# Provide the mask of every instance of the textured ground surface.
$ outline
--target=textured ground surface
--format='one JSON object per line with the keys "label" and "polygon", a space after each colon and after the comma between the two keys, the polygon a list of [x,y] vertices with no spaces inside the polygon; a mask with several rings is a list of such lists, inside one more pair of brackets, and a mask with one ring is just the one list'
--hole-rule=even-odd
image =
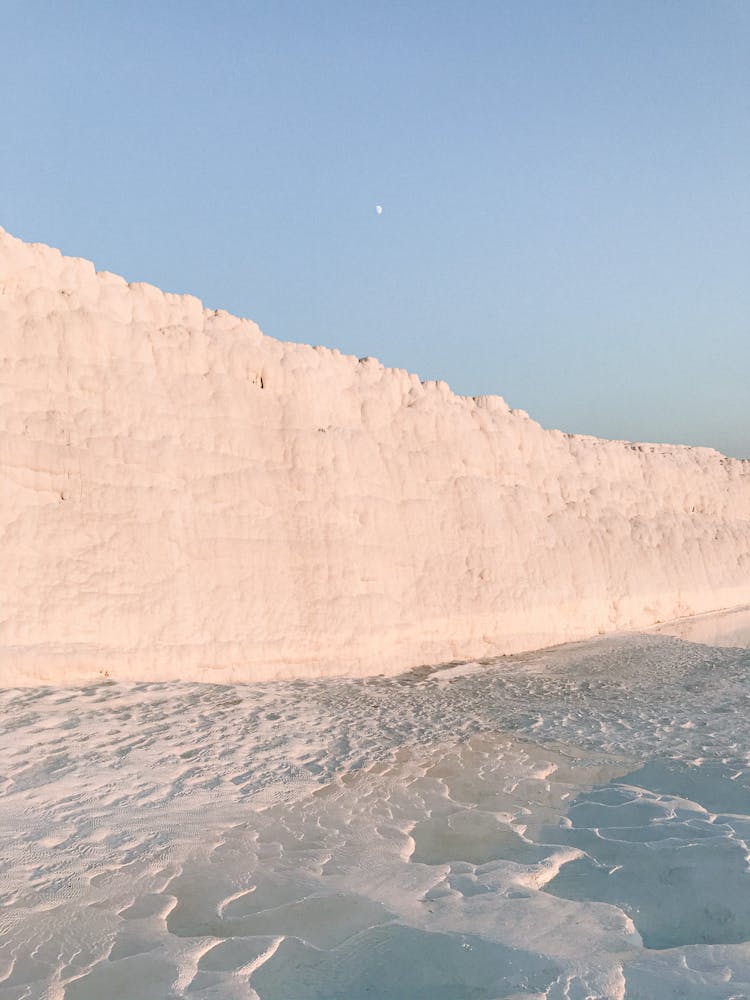
{"label": "textured ground surface", "polygon": [[750,465],[708,450],[610,442],[544,430],[497,397],[457,398],[446,386],[328,350],[272,340],[251,323],[204,309],[198,300],[127,282],[43,246],[25,244],[0,231],[0,532],[4,572],[0,576],[0,683],[68,682],[105,676],[120,679],[240,680],[303,675],[389,673],[417,665],[520,651],[750,601]]}
{"label": "textured ground surface", "polygon": [[[293,681],[255,685],[102,682],[79,689],[31,688],[0,692],[0,803],[0,1000],[233,1000],[496,1000],[509,997],[554,1000],[735,1000],[750,997],[750,722],[750,650],[652,634],[601,640],[489,664],[366,680]],[[714,638],[750,643],[747,614],[698,624]]]}

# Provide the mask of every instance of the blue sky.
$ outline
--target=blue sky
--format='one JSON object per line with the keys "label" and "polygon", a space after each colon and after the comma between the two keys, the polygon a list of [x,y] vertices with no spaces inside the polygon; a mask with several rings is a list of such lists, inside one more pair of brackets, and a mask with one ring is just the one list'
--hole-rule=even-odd
{"label": "blue sky", "polygon": [[3,0],[0,72],[0,225],[21,238],[44,241],[130,278],[200,295],[206,304],[251,317],[271,336],[332,346],[447,381],[460,394],[498,393],[546,426],[610,437],[708,445],[750,459],[750,5],[746,0],[654,0],[401,2],[310,0],[137,2]]}

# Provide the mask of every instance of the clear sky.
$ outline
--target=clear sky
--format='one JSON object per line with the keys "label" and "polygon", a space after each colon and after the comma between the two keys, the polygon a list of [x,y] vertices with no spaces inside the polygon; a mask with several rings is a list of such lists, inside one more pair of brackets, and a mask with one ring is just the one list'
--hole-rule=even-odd
{"label": "clear sky", "polygon": [[127,0],[0,0],[2,51],[0,63],[0,225],[21,238],[46,242],[136,280],[199,295],[206,304],[251,317],[271,336],[331,346],[446,381],[460,394],[498,393],[546,426],[610,437],[710,445],[737,457],[750,457],[750,0],[452,0],[225,0]]}

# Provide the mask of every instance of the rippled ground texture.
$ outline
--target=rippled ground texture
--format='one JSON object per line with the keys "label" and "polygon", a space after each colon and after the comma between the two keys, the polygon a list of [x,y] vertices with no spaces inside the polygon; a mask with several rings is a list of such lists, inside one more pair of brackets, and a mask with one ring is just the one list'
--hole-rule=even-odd
{"label": "rippled ground texture", "polygon": [[105,683],[81,689],[35,689],[0,692],[0,1000],[158,1000],[175,997],[278,1000],[493,1000],[501,998],[607,998],[708,1000],[750,997],[750,768],[750,651],[652,635],[603,640],[488,664],[368,680],[222,686]]}

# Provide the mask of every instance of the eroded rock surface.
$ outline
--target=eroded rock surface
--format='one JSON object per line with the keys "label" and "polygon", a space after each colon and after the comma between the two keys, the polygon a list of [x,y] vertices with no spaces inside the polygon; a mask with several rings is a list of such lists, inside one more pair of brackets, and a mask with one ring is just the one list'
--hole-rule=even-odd
{"label": "eroded rock surface", "polygon": [[282,676],[392,672],[415,665],[514,652],[750,601],[750,465],[709,449],[614,442],[544,430],[521,411],[510,411],[500,397],[459,398],[445,385],[320,347],[282,343],[263,335],[254,323],[204,309],[199,301],[95,271],[93,264],[0,233],[0,522],[3,569],[0,579],[0,682],[76,681],[105,674],[116,678],[255,679]]}

